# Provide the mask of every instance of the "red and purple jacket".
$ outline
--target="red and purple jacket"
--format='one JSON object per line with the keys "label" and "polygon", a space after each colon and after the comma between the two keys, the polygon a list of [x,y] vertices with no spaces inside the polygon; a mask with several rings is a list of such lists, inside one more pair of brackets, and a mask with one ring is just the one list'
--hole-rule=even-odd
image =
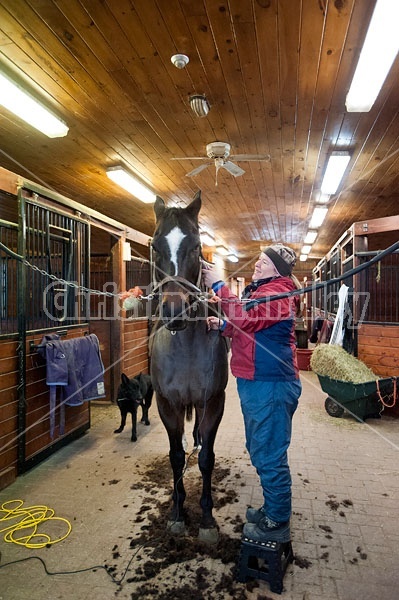
{"label": "red and purple jacket", "polygon": [[[245,309],[246,302],[242,302],[221,282],[217,282],[212,286],[215,292],[222,300],[221,305],[227,319],[222,330],[223,335],[232,338],[232,347],[231,370],[234,376],[245,379],[263,381],[293,381],[299,379],[299,373],[297,364],[295,326],[298,297],[294,296],[278,300],[257,304],[247,311]],[[278,277],[260,280],[251,284],[246,289],[250,291],[245,297],[246,301],[291,291],[297,288],[290,277]]]}

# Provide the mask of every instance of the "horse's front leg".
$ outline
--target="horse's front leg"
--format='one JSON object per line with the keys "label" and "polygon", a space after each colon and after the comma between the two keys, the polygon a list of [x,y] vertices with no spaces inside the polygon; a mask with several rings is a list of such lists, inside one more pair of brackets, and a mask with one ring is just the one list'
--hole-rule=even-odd
{"label": "horse's front leg", "polygon": [[[202,447],[199,454],[198,461],[203,480],[202,493],[200,500],[200,505],[202,509],[202,515],[200,523],[199,535],[199,539],[208,543],[217,543],[218,539],[218,532],[215,519],[212,514],[213,507],[212,490],[212,475],[215,463],[214,444],[217,431],[223,414],[224,402],[224,392],[219,398],[210,400],[208,402],[204,409],[199,410],[199,431]],[[200,414],[204,410],[204,415]]]}
{"label": "horse's front leg", "polygon": [[157,395],[157,401],[159,413],[168,435],[170,448],[169,457],[173,473],[173,491],[172,495],[173,505],[168,521],[168,527],[172,533],[180,535],[185,532],[184,514],[183,510],[186,494],[183,482],[183,472],[185,464],[185,453],[182,442],[184,429],[184,411],[180,414],[171,407],[168,401],[159,395]]}

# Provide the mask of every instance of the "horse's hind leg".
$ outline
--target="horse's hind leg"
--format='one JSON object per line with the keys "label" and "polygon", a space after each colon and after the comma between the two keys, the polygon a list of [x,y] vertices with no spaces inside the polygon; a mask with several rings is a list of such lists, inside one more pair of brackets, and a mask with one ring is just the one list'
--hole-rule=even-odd
{"label": "horse's hind leg", "polygon": [[202,416],[199,408],[199,434],[202,446],[198,459],[199,466],[202,476],[203,484],[200,505],[202,509],[202,517],[200,522],[199,539],[208,543],[217,543],[218,539],[218,531],[216,526],[216,522],[212,514],[213,507],[212,490],[212,475],[215,463],[214,444],[217,431],[223,414],[224,402],[224,392],[222,396],[212,402],[209,400],[205,408]]}
{"label": "horse's hind leg", "polygon": [[175,534],[183,534],[185,530],[183,507],[186,496],[183,481],[183,472],[185,464],[185,453],[182,441],[184,429],[184,411],[179,414],[172,409],[167,400],[157,394],[157,401],[159,413],[168,435],[170,447],[169,457],[171,466],[173,471],[173,492],[172,496],[173,504],[171,512],[169,516],[168,525],[171,532]]}

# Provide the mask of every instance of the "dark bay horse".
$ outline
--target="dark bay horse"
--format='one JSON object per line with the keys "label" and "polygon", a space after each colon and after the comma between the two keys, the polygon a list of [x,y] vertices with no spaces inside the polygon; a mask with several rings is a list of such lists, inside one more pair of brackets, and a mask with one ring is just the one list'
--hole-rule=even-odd
{"label": "dark bay horse", "polygon": [[155,291],[159,293],[158,317],[152,333],[151,364],[151,377],[156,396],[159,413],[168,435],[170,447],[169,456],[174,478],[173,505],[169,520],[170,530],[176,534],[185,533],[183,505],[186,496],[183,480],[183,473],[185,465],[185,451],[183,447],[183,439],[185,418],[190,419],[194,408],[195,413],[194,442],[200,448],[198,462],[203,482],[200,503],[202,510],[199,533],[200,539],[214,544],[218,538],[216,523],[212,515],[213,503],[211,491],[211,479],[215,461],[214,442],[223,413],[228,371],[226,340],[216,331],[207,331],[206,317],[215,311],[199,288],[201,276],[201,250],[198,221],[198,216],[201,205],[201,195],[199,191],[187,208],[166,207],[163,200],[157,196],[154,208],[156,217],[156,228],[152,242],[155,270]]}

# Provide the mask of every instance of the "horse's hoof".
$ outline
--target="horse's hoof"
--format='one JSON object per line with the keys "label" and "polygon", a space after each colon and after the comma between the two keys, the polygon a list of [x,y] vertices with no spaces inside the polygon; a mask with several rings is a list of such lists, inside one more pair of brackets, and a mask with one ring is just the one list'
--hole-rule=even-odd
{"label": "horse's hoof", "polygon": [[185,522],[183,521],[168,521],[167,526],[168,532],[169,530],[171,534],[180,536],[185,534],[186,529],[185,528]]}
{"label": "horse's hoof", "polygon": [[217,544],[219,537],[218,529],[215,527],[213,528],[200,528],[199,530],[198,539],[202,542],[212,545]]}

